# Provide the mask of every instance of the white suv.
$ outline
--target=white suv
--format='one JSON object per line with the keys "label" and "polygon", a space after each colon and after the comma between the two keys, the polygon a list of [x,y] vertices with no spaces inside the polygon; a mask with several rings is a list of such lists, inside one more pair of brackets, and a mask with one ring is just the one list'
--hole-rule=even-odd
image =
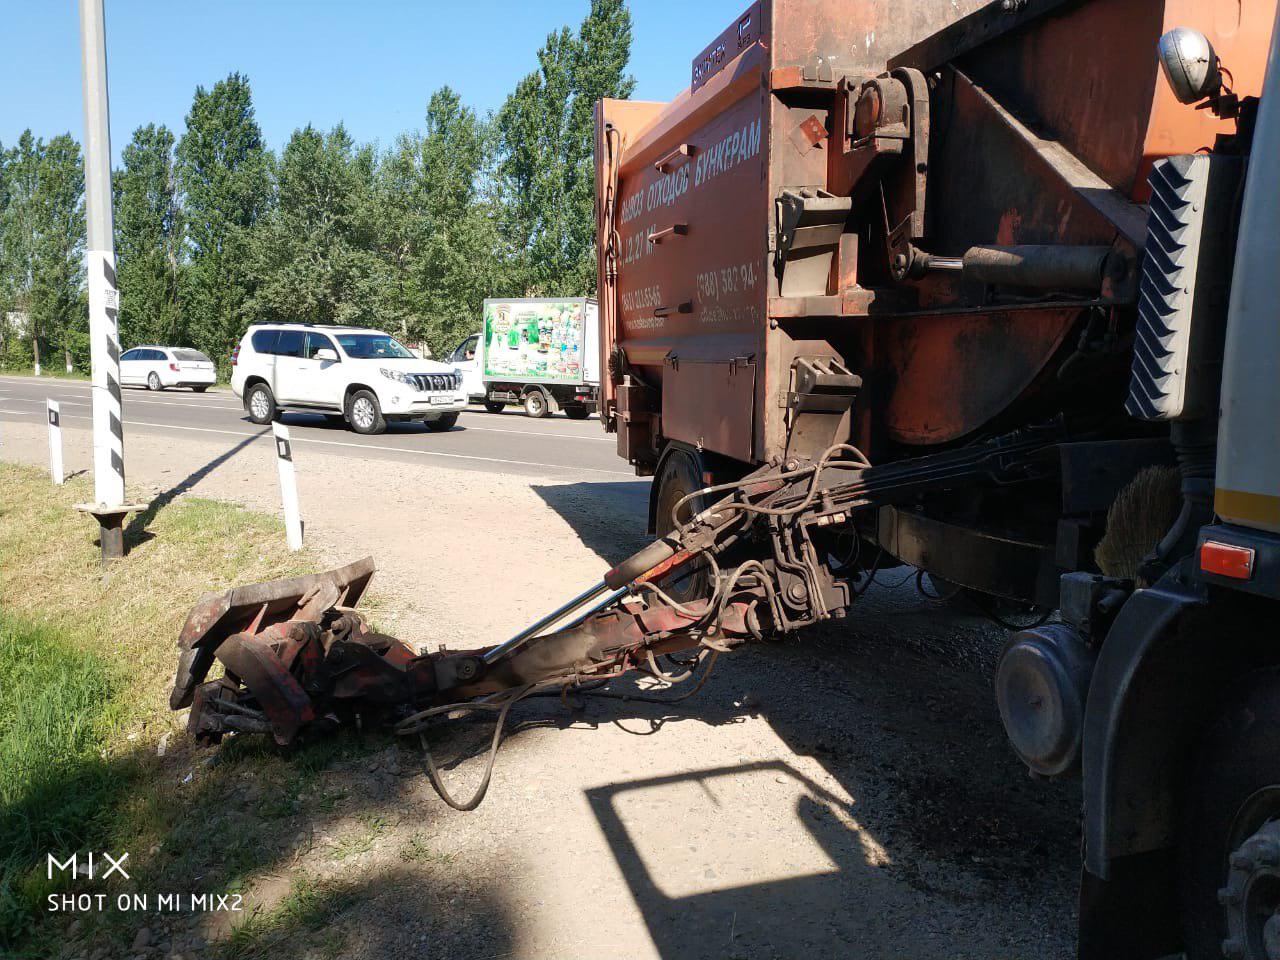
{"label": "white suv", "polygon": [[347,422],[359,434],[383,433],[389,420],[422,420],[433,431],[451,430],[468,401],[459,373],[451,366],[419,359],[388,334],[363,328],[292,324],[251,326],[232,354],[232,389],[242,400],[251,421],[261,424],[269,423],[283,410],[324,414],[331,422]]}

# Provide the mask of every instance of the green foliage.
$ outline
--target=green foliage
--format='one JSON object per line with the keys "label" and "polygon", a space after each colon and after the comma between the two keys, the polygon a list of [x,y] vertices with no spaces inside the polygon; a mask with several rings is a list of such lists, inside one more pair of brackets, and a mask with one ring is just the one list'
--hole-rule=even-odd
{"label": "green foliage", "polygon": [[270,205],[273,162],[255,118],[248,79],[237,73],[215,84],[211,90],[198,87],[177,150],[178,183],[182,191],[189,264],[183,276],[182,299],[186,313],[185,326],[190,342],[221,363],[245,326],[245,305],[254,292],[252,231]]}
{"label": "green foliage", "polygon": [[412,340],[426,342],[437,357],[475,330],[481,300],[501,292],[506,268],[513,259],[499,230],[497,202],[487,187],[493,144],[491,130],[448,86],[434,93],[428,106],[425,132],[403,136],[383,162],[379,186],[380,247],[393,279],[381,299],[383,323]]}
{"label": "green foliage", "polygon": [[175,344],[185,342],[178,297],[183,263],[181,214],[178,201],[174,152],[175,136],[165,127],[151,124],[137,129],[122,153],[123,167],[113,175],[118,286],[123,292],[119,316],[119,336],[124,349],[142,343]]}
{"label": "green foliage", "polygon": [[[43,363],[61,366],[61,351],[68,350],[76,366],[88,366],[87,310],[83,291],[84,210],[84,173],[79,144],[67,133],[44,142],[27,130],[4,156],[5,203],[0,218],[0,318],[5,319],[3,357],[31,358],[34,338],[40,340]],[[9,312],[21,318],[16,325],[7,322]]]}
{"label": "green foliage", "polygon": [[268,321],[377,325],[376,294],[390,278],[376,252],[377,224],[373,203],[377,162],[372,147],[357,147],[341,125],[326,135],[309,126],[294,132],[278,164],[276,203],[253,232],[252,263],[255,292],[246,303],[246,314],[253,322]]}
{"label": "green foliage", "polygon": [[538,55],[539,69],[522,79],[495,118],[502,152],[499,170],[507,200],[508,225],[524,254],[520,275],[524,292],[531,295],[584,295],[595,291],[593,116],[595,102],[602,97],[626,98],[634,88],[634,80],[625,74],[631,42],[631,18],[624,0],[592,0],[591,9],[576,35],[567,28],[550,35]]}
{"label": "green foliage", "polygon": [[[441,356],[478,327],[481,301],[489,296],[586,295],[595,290],[593,116],[597,98],[629,96],[635,82],[626,74],[632,25],[625,0],[594,0],[577,31],[566,27],[549,35],[538,55],[539,68],[521,81],[496,116],[480,117],[448,86],[430,96],[423,130],[404,133],[385,154],[355,142],[341,125],[325,134],[309,125],[296,130],[277,160],[267,148],[255,117],[249,80],[238,72],[195,92],[180,140],[162,125],[137,128],[113,177],[122,345],[146,342],[195,346],[223,365],[249,323],[268,321],[362,324],[386,329]],[[79,147],[67,134],[44,143],[27,131],[10,150],[0,150],[0,366],[31,363],[33,335],[40,338],[45,366],[59,368],[63,348],[87,371],[87,312],[83,272],[83,174]],[[23,318],[16,327],[5,320],[10,312]]]}

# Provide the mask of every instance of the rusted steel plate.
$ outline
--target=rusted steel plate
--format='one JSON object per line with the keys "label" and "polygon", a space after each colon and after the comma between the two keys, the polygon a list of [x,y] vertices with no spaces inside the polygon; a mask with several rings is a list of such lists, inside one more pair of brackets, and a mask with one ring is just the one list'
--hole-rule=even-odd
{"label": "rusted steel plate", "polygon": [[[239,587],[218,595],[206,595],[191,611],[178,639],[179,659],[170,700],[172,710],[189,706],[195,685],[203,680],[213,662],[214,652],[225,638],[254,624],[260,630],[273,624],[297,618],[301,607],[309,599],[322,602],[321,591],[348,606],[356,605],[366,589],[376,567],[371,556],[345,566],[321,573]],[[326,607],[308,607],[318,616]]]}

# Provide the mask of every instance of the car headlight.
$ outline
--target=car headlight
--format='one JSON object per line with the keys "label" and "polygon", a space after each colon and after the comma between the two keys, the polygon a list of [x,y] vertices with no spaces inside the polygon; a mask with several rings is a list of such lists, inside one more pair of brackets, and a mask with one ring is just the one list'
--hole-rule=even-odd
{"label": "car headlight", "polygon": [[411,387],[416,385],[411,375],[401,372],[384,368],[380,368],[380,373],[385,377],[392,380]]}

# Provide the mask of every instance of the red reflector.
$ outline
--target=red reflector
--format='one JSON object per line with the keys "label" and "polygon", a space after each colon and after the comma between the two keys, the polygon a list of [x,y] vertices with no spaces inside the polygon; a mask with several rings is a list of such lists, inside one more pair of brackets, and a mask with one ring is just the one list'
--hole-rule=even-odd
{"label": "red reflector", "polygon": [[1240,580],[1248,580],[1252,576],[1255,558],[1255,550],[1249,548],[1212,541],[1204,541],[1200,553],[1200,565],[1203,572]]}

